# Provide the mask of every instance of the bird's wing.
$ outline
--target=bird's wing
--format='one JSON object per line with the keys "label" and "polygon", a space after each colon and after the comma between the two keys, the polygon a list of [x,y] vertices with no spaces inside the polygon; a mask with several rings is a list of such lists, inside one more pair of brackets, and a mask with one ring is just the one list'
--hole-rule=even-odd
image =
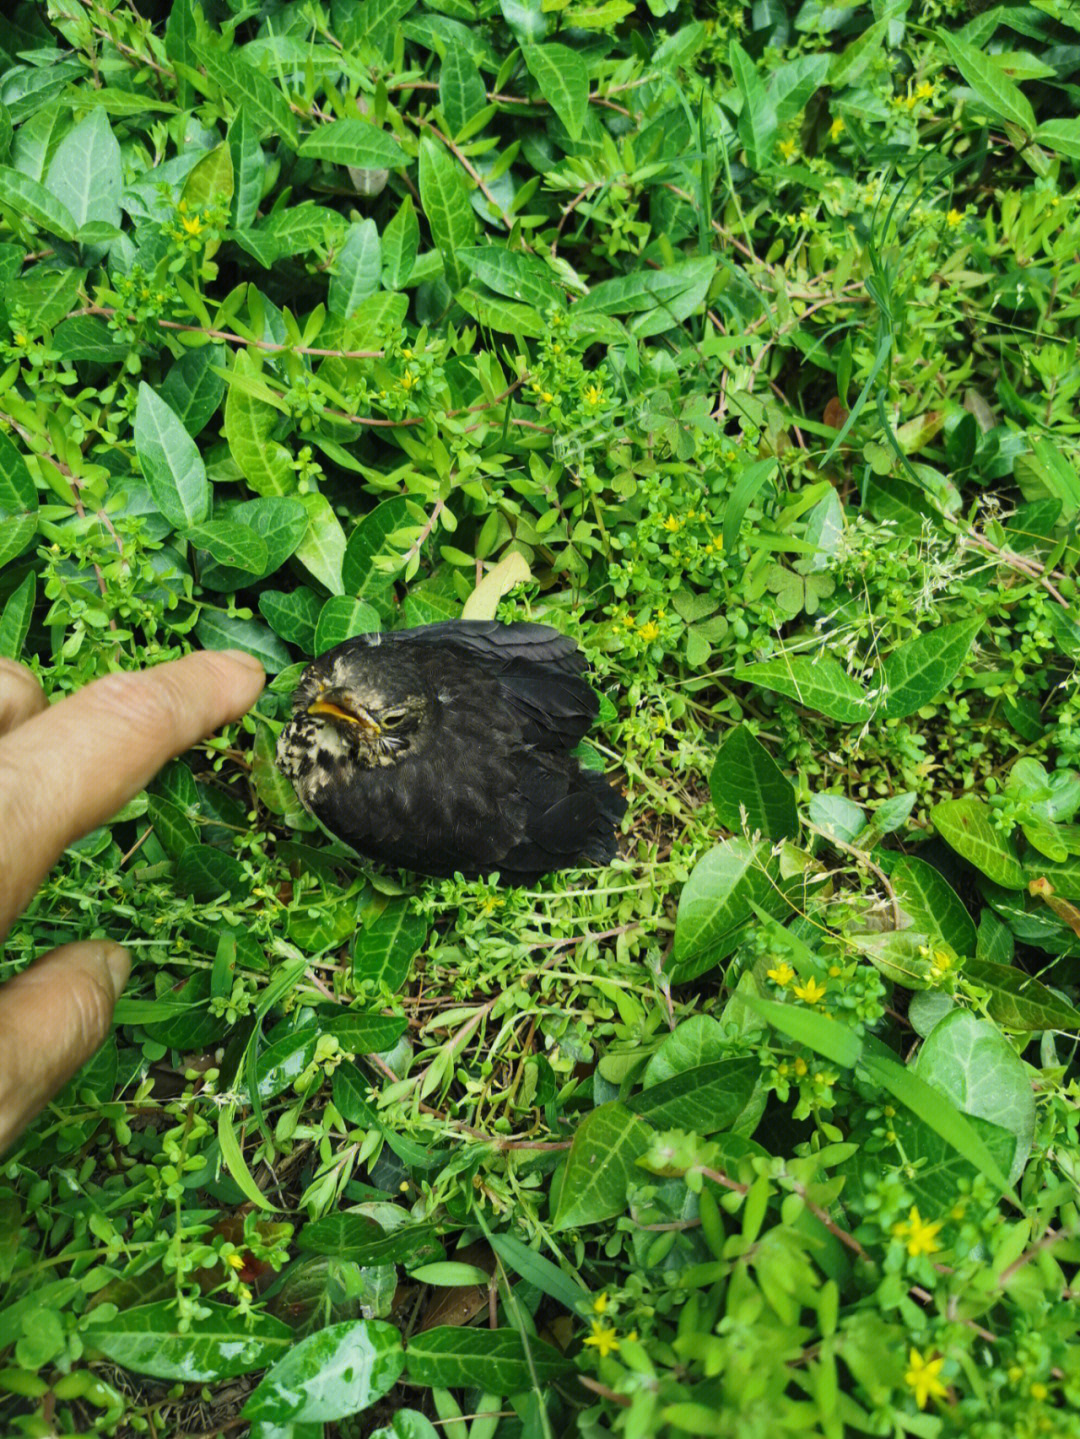
{"label": "bird's wing", "polygon": [[525,740],[542,748],[572,749],[590,727],[599,710],[599,701],[583,676],[588,662],[575,641],[549,626],[525,622],[449,621],[381,635],[382,642],[429,646],[460,651],[497,680],[505,696],[523,722]]}

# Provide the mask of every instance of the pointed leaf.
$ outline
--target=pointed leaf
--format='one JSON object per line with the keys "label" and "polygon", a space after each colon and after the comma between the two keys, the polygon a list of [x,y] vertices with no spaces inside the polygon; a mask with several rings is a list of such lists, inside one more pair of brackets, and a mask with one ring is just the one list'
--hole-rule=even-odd
{"label": "pointed leaf", "polygon": [[760,663],[736,667],[736,676],[739,680],[783,694],[805,707],[817,711],[838,722],[855,724],[862,723],[870,718],[872,710],[861,685],[848,674],[837,659],[826,653],[815,660],[799,655],[786,655]]}
{"label": "pointed leaf", "polygon": [[993,882],[1009,889],[1022,889],[1026,887],[1027,877],[1010,844],[994,826],[990,808],[973,796],[964,796],[959,799],[944,801],[935,806],[930,813],[931,820],[940,835],[953,849],[977,868]]}
{"label": "pointed leaf", "polygon": [[151,494],[162,515],[177,529],[201,523],[209,515],[210,489],[202,459],[192,439],[175,413],[144,381],[139,386],[135,423],[135,443],[138,459]]}
{"label": "pointed leaf", "polygon": [[622,1105],[614,1102],[601,1105],[592,1111],[577,1128],[568,1158],[558,1204],[552,1223],[554,1230],[597,1224],[621,1214],[625,1206],[627,1187],[631,1178],[638,1176],[635,1161],[647,1149],[653,1134],[652,1128]]}
{"label": "pointed leaf", "polygon": [[973,619],[938,627],[903,643],[889,653],[881,667],[884,690],[884,714],[886,718],[901,718],[911,714],[943,693],[957,676],[967,658],[975,638],[985,621],[985,616],[977,615]]}
{"label": "pointed leaf", "polygon": [[91,1319],[81,1332],[84,1344],[102,1353],[126,1370],[160,1379],[190,1383],[216,1382],[264,1368],[286,1354],[296,1340],[287,1325],[267,1314],[253,1314],[240,1321],[235,1307],[202,1300],[199,1317],[190,1317],[181,1325],[174,1300],[127,1309],[105,1320]]}
{"label": "pointed leaf", "polygon": [[720,747],[709,780],[710,789],[720,822],[726,828],[737,833],[743,830],[742,810],[746,815],[746,826],[751,834],[757,832],[771,840],[790,838],[798,832],[798,815],[794,789],[772,757],[745,725],[740,725],[731,732]]}
{"label": "pointed leaf", "polygon": [[324,1423],[355,1415],[370,1407],[397,1382],[405,1363],[400,1334],[395,1327],[382,1321],[361,1319],[328,1326],[300,1341],[267,1373],[244,1405],[242,1416],[249,1421],[266,1420]]}
{"label": "pointed leaf", "polygon": [[376,127],[371,121],[357,117],[348,117],[321,125],[304,138],[299,150],[301,156],[327,159],[333,163],[366,169],[394,169],[410,164],[409,158],[391,134]]}
{"label": "pointed leaf", "polygon": [[521,47],[524,60],[541,94],[552,106],[573,141],[580,140],[588,108],[589,86],[588,66],[583,55],[561,44],[552,42],[543,45],[525,44]]}

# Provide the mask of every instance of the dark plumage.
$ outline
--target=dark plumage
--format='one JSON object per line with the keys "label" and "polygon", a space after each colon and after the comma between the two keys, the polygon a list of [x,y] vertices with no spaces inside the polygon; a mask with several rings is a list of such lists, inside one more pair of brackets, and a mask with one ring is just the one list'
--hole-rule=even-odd
{"label": "dark plumage", "polygon": [[475,877],[497,871],[505,882],[520,883],[586,859],[605,864],[615,856],[615,828],[627,804],[599,773],[583,769],[570,753],[595,720],[599,703],[583,676],[588,665],[575,643],[549,626],[454,620],[391,633],[359,635],[330,650],[308,665],[293,696],[293,716],[280,736],[276,759],[303,803],[327,829],[366,856],[427,874]]}

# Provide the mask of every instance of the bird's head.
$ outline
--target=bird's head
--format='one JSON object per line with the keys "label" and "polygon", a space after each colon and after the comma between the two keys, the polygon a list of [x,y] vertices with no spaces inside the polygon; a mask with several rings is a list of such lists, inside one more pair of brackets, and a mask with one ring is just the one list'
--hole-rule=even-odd
{"label": "bird's head", "polygon": [[293,719],[327,757],[351,761],[365,768],[393,766],[425,743],[438,701],[427,693],[422,677],[400,658],[373,648],[342,653],[333,651],[317,659],[305,670],[293,698]]}

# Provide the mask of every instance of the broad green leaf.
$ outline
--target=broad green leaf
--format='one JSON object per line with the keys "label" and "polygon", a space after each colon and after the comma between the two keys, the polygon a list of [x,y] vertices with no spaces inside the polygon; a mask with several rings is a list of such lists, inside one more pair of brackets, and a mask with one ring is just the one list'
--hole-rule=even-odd
{"label": "broad green leaf", "polygon": [[884,18],[870,25],[840,53],[833,56],[830,64],[826,56],[816,57],[825,60],[829,83],[834,90],[852,83],[859,78],[881,50],[891,23],[891,18]]}
{"label": "broad green leaf", "polygon": [[361,633],[376,631],[380,628],[380,615],[371,605],[350,595],[330,596],[323,606],[317,622],[314,653],[319,656],[343,641]]}
{"label": "broad green leaf", "polygon": [[735,82],[742,99],[742,106],[738,121],[738,134],[752,172],[760,173],[770,158],[778,129],[776,113],[767,93],[765,85],[754,63],[737,39],[732,38],[729,50],[730,64]]}
{"label": "broad green leaf", "polygon": [[924,1041],[913,1064],[915,1073],[946,1096],[964,1113],[985,1119],[1013,1133],[1017,1146],[1009,1177],[1012,1184],[1020,1177],[1032,1146],[1035,1127],[1035,1100],[1028,1071],[1010,1043],[991,1022],[958,1008],[939,1022]]}
{"label": "broad green leaf", "polygon": [[[448,1431],[439,1430],[419,1411],[412,1409],[397,1409],[389,1425],[372,1431],[369,1439],[439,1439]],[[259,1435],[252,1439],[260,1439]],[[302,1439],[302,1435],[295,1438]]]}
{"label": "broad green leaf", "polygon": [[378,232],[373,220],[367,219],[350,226],[344,244],[338,252],[328,294],[328,307],[331,314],[345,318],[350,317],[363,300],[379,289],[382,267],[381,249]]}
{"label": "broad green leaf", "polygon": [[1034,137],[1037,143],[1071,159],[1080,159],[1080,119],[1075,118],[1049,120],[1039,124],[1034,133]]}
{"label": "broad green leaf", "polygon": [[507,300],[497,296],[485,295],[469,287],[458,290],[456,298],[463,309],[483,327],[520,338],[539,338],[547,332],[548,327],[544,318],[534,307]]}
{"label": "broad green leaf", "polygon": [[397,991],[407,978],[412,960],[421,949],[430,927],[430,919],[415,911],[407,898],[391,899],[381,914],[367,923],[357,933],[353,950],[353,975],[357,982],[371,982],[378,990],[384,986],[391,992]]}
{"label": "broad green leaf", "polygon": [[388,542],[394,532],[410,523],[409,502],[403,495],[382,502],[359,521],[349,538],[341,569],[342,585],[347,593],[358,598],[369,598],[376,603],[393,584],[393,574],[383,571],[375,561],[381,556],[398,555]]}
{"label": "broad green leaf", "polygon": [[542,45],[522,44],[521,51],[527,67],[543,97],[549,102],[573,141],[579,140],[584,126],[588,107],[589,89],[589,74],[585,57],[579,52],[559,43],[551,42]]}
{"label": "broad green leaf", "polygon": [[226,137],[231,154],[234,182],[231,222],[238,229],[245,229],[254,223],[262,195],[265,176],[265,156],[259,141],[259,127],[246,106],[242,103],[237,110]]}
{"label": "broad green leaf", "polygon": [[0,613],[0,656],[15,659],[19,658],[28,633],[36,597],[36,576],[32,570],[9,596]]}
{"label": "broad green leaf", "polygon": [[715,1060],[680,1072],[632,1096],[626,1103],[627,1108],[658,1130],[678,1128],[706,1135],[730,1129],[750,1099],[760,1072],[760,1063],[756,1057],[729,1057]]}
{"label": "broad green leaf", "polygon": [[387,290],[397,290],[405,285],[413,271],[420,240],[419,224],[411,195],[406,194],[395,214],[384,230],[381,239],[383,266],[382,283]]}
{"label": "broad green leaf", "polygon": [[845,1068],[851,1068],[861,1060],[863,1047],[858,1035],[843,1023],[794,1001],[783,1003],[760,999],[745,993],[741,999],[751,1010],[797,1043],[803,1044],[829,1061]]}
{"label": "broad green leaf", "polygon": [[709,779],[710,790],[720,823],[727,829],[739,834],[746,825],[750,833],[760,832],[763,837],[773,840],[793,837],[798,832],[798,816],[794,788],[769,753],[744,724],[730,732],[719,749]]}
{"label": "broad green leaf", "polygon": [[975,925],[959,897],[937,869],[926,861],[915,856],[901,856],[890,869],[889,877],[901,908],[910,916],[915,930],[945,942],[961,957],[974,955],[976,943]]}
{"label": "broad green leaf", "polygon": [[225,393],[225,381],[217,371],[224,365],[225,349],[223,345],[207,345],[186,351],[173,363],[160,388],[160,395],[177,416],[193,439],[198,437],[218,408]]}
{"label": "broad green leaf", "polygon": [[997,963],[981,958],[964,960],[963,971],[965,978],[988,991],[987,1011],[990,1017],[1006,1028],[1019,1031],[1060,1030],[1080,1031],[1080,1011],[1031,975],[1010,965]]}
{"label": "broad green leaf", "polygon": [[243,383],[245,379],[257,380],[261,373],[258,363],[247,350],[237,350],[233,370],[229,372],[228,394],[225,402],[224,430],[231,454],[251,488],[259,495],[283,495],[296,491],[297,481],[290,451],[270,435],[281,417],[278,409],[246,390]]}
{"label": "broad green leaf", "polygon": [[408,1375],[412,1383],[431,1388],[465,1388],[476,1386],[492,1394],[512,1396],[531,1389],[536,1381],[545,1385],[574,1373],[573,1361],[551,1345],[515,1329],[483,1329],[457,1325],[446,1325],[415,1334],[410,1340],[407,1352]]}
{"label": "broad green leaf", "polygon": [[563,295],[554,282],[551,270],[534,256],[517,251],[510,251],[497,244],[461,249],[458,257],[475,277],[496,293],[535,307],[543,314],[551,306],[562,307]]}
{"label": "broad green leaf", "polygon": [[286,591],[262,590],[259,595],[259,610],[274,631],[285,641],[300,648],[307,655],[314,655],[315,631],[322,602],[310,588],[299,586],[296,590]]}
{"label": "broad green leaf", "polygon": [[[103,320],[90,316],[73,316],[62,321],[53,329],[52,344],[66,362],[93,361],[109,364],[122,363],[127,352],[125,346],[112,334]],[[163,398],[169,399],[164,384],[161,390]]]}
{"label": "broad green leaf", "polygon": [[264,1101],[272,1099],[289,1087],[304,1073],[314,1056],[318,1040],[318,1029],[311,1026],[293,1032],[268,1045],[258,1057],[255,1068],[259,1097]]}
{"label": "broad green leaf", "polygon": [[0,430],[0,522],[7,523],[16,518],[33,514],[38,509],[38,497],[35,484],[23,456],[4,432]]}
{"label": "broad green leaf", "polygon": [[26,275],[9,284],[4,298],[9,306],[17,306],[21,314],[21,323],[32,333],[43,328],[49,328],[61,321],[76,303],[80,287],[86,276],[85,270],[68,268],[51,270],[38,265]]}
{"label": "broad green leaf", "polygon": [[433,1225],[411,1223],[384,1232],[374,1220],[363,1214],[337,1211],[305,1226],[297,1237],[296,1246],[300,1252],[325,1255],[366,1265],[393,1263],[420,1263],[443,1256],[443,1250]]}
{"label": "broad green leaf", "polygon": [[745,467],[734,487],[724,509],[723,536],[723,550],[726,555],[736,556],[738,552],[738,543],[746,511],[761,490],[772,478],[777,468],[777,460],[773,457],[755,461]]}
{"label": "broad green leaf", "polygon": [[[179,858],[175,878],[176,887],[182,893],[191,895],[200,900],[212,900],[228,894],[243,898],[250,890],[252,882],[240,860],[230,853],[209,844],[198,844],[185,850]],[[205,645],[206,648],[220,648],[224,646]]]}
{"label": "broad green leaf", "polygon": [[261,574],[266,566],[267,548],[265,541],[249,526],[234,520],[216,520],[187,528],[183,538],[196,549],[205,551],[221,564],[236,568],[251,574]]}
{"label": "broad green leaf", "polygon": [[576,1131],[567,1161],[557,1208],[551,1222],[554,1230],[577,1228],[601,1223],[624,1212],[628,1182],[639,1175],[634,1162],[648,1147],[653,1134],[651,1127],[621,1104],[613,1102],[601,1105],[588,1114]]}
{"label": "broad green leaf", "polygon": [[710,1015],[697,1014],[679,1023],[675,1030],[668,1034],[649,1060],[644,1072],[643,1083],[647,1089],[682,1072],[725,1057],[729,1051],[722,1024]]}
{"label": "broad green leaf", "polygon": [[475,232],[475,216],[469,200],[467,184],[464,175],[451,155],[426,133],[420,141],[419,187],[422,206],[435,243],[442,256],[447,280],[453,290],[460,289],[463,276],[456,252],[473,243]]}
{"label": "broad green leaf", "polygon": [[771,914],[780,915],[788,912],[779,878],[779,866],[767,841],[754,844],[741,836],[725,841],[706,853],[696,865],[682,891],[678,907],[674,945],[668,972],[671,983],[682,983],[699,976],[731,954],[743,937],[744,927],[752,919],[755,905]]}
{"label": "broad green leaf", "polygon": [[179,807],[163,796],[152,794],[148,797],[147,816],[161,845],[170,858],[178,859],[189,849],[198,844],[198,831]]}
{"label": "broad green leaf", "polygon": [[45,186],[21,172],[5,167],[0,167],[0,206],[16,217],[21,217],[63,239],[72,240],[78,227],[78,223],[64,204],[53,196]]}
{"label": "broad green leaf", "polygon": [[975,638],[985,621],[984,615],[976,615],[973,619],[937,627],[901,644],[886,656],[881,670],[884,693],[884,714],[886,718],[901,718],[911,714],[940,695],[954,680],[965,662]]}
{"label": "broad green leaf", "polygon": [[659,308],[664,328],[669,328],[691,312],[685,306],[686,295],[703,297],[715,272],[716,262],[714,257],[696,256],[657,270],[643,269],[592,285],[587,295],[575,302],[570,313],[575,316],[598,312],[610,315],[644,314],[651,315]]}
{"label": "broad green leaf", "polygon": [[98,221],[115,226],[120,224],[120,196],[123,180],[120,148],[103,110],[93,110],[69,132],[60,143],[49,166],[46,184],[54,199],[67,209],[79,228],[89,221]]}
{"label": "broad green leaf", "polygon": [[999,120],[1014,124],[1029,137],[1034,134],[1037,124],[1031,104],[1018,86],[1008,79],[993,57],[946,30],[939,30],[935,33],[964,79],[987,110]]}
{"label": "broad green leaf", "polygon": [[292,657],[286,647],[268,627],[254,619],[248,620],[207,609],[203,611],[195,627],[195,635],[205,649],[242,649],[260,661],[269,674],[276,674],[291,663]]}
{"label": "broad green leaf", "polygon": [[306,136],[300,146],[299,152],[301,156],[326,159],[337,164],[366,169],[394,169],[410,164],[409,158],[391,134],[376,127],[371,121],[358,117],[349,117],[322,124]]}
{"label": "broad green leaf", "polygon": [[487,106],[487,96],[484,84],[476,65],[465,46],[451,43],[447,48],[439,74],[439,105],[452,137],[457,136],[464,125]]}
{"label": "broad green leaf", "polygon": [[181,1328],[174,1300],[126,1309],[105,1320],[90,1319],[80,1332],[84,1343],[127,1370],[165,1380],[193,1383],[218,1382],[264,1368],[286,1354],[296,1340],[287,1325],[267,1314],[253,1314],[241,1320],[234,1306],[201,1300],[199,1317],[189,1318]]}
{"label": "broad green leaf", "polygon": [[342,570],[346,552],[346,539],[339,520],[325,497],[317,493],[308,493],[298,497],[304,505],[308,516],[308,527],[303,539],[295,550],[296,559],[322,584],[333,594],[343,593]]}
{"label": "broad green leaf", "polygon": [[223,98],[231,105],[244,106],[262,134],[270,133],[281,138],[294,151],[297,146],[297,131],[296,120],[282,91],[268,78],[249,64],[236,51],[219,51],[208,46],[193,46],[196,57],[210,79],[221,89]]}
{"label": "broad green leaf", "polygon": [[786,655],[756,664],[738,666],[735,677],[741,681],[780,693],[809,709],[817,711],[838,722],[852,724],[863,723],[871,717],[872,709],[861,685],[848,674],[838,660],[826,653],[813,660],[804,655]]}
{"label": "broad green leaf", "polygon": [[941,837],[958,853],[995,883],[1009,889],[1026,889],[1027,877],[1010,843],[993,825],[992,812],[986,804],[973,796],[964,796],[959,799],[942,801],[931,809],[930,818]]}
{"label": "broad green leaf", "polygon": [[250,1421],[263,1419],[324,1423],[355,1415],[370,1407],[396,1383],[406,1363],[399,1331],[383,1321],[362,1319],[329,1326],[301,1340],[266,1374],[245,1404],[241,1415]]}
{"label": "broad green leaf", "polygon": [[379,1118],[372,1099],[370,1082],[358,1066],[346,1063],[338,1065],[333,1074],[332,1087],[333,1104],[348,1123],[367,1129],[376,1129],[380,1127]]}
{"label": "broad green leaf", "polygon": [[223,142],[207,152],[192,170],[185,181],[182,198],[189,212],[198,212],[213,206],[221,206],[227,214],[233,197],[235,184],[232,154],[228,142]]}
{"label": "broad green leaf", "polygon": [[144,381],[139,386],[135,420],[135,448],[143,474],[155,502],[163,515],[175,528],[182,529],[202,522],[209,515],[210,489],[202,459],[191,437],[171,408]]}

